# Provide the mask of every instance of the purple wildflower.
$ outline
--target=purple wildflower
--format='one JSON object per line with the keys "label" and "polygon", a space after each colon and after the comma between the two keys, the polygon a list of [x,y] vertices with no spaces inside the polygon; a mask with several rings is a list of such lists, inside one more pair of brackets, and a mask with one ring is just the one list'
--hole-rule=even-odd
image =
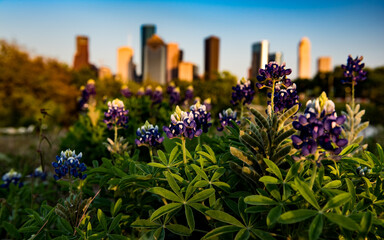
{"label": "purple wildflower", "polygon": [[193,99],[194,91],[194,89],[192,85],[191,85],[187,87],[185,94],[185,100],[188,100],[186,101]]}
{"label": "purple wildflower", "polygon": [[142,87],[140,87],[137,92],[136,95],[140,97],[144,95],[144,88]]}
{"label": "purple wildflower", "polygon": [[104,113],[105,118],[104,121],[107,125],[110,130],[114,125],[120,127],[126,127],[128,122],[128,110],[125,110],[124,104],[121,100],[117,99],[116,99],[111,102],[109,100],[108,105],[108,111]]}
{"label": "purple wildflower", "polygon": [[223,131],[226,126],[231,126],[233,127],[232,121],[234,121],[238,126],[240,123],[240,121],[236,119],[237,117],[237,112],[232,110],[231,108],[226,109],[228,110],[223,110],[222,113],[219,113],[219,119],[221,126],[216,129],[219,131]]}
{"label": "purple wildflower", "polygon": [[171,116],[171,123],[168,127],[164,126],[162,130],[166,133],[167,137],[171,139],[177,137],[186,137],[190,139],[194,137],[200,136],[202,132],[202,129],[197,129],[197,125],[194,119],[194,116],[192,112],[185,112],[180,109],[178,105],[175,111]]}
{"label": "purple wildflower", "polygon": [[2,183],[0,186],[0,187],[5,188],[9,188],[9,186],[11,183],[22,188],[23,184],[20,180],[21,178],[21,174],[17,172],[12,169],[11,170],[2,176],[3,185]]}
{"label": "purple wildflower", "polygon": [[170,104],[173,105],[177,105],[181,103],[180,91],[179,87],[175,87],[177,88],[174,88],[172,92],[170,94]]}
{"label": "purple wildflower", "polygon": [[132,96],[132,93],[129,89],[127,85],[123,85],[121,89],[121,93],[124,97],[129,98]]}
{"label": "purple wildflower", "polygon": [[85,87],[83,86],[80,88],[81,92],[81,97],[79,101],[79,105],[80,109],[87,109],[88,107],[89,100],[95,97],[96,95],[95,81],[93,79],[89,79],[91,80],[88,80],[86,85]]}
{"label": "purple wildflower", "polygon": [[163,99],[163,95],[162,88],[159,86],[157,86],[151,97],[152,103],[155,104],[161,103]]}
{"label": "purple wildflower", "polygon": [[243,79],[239,80],[236,86],[231,88],[235,91],[232,92],[232,97],[231,104],[233,104],[235,106],[242,103],[243,105],[251,103],[254,97],[255,92],[254,89],[254,88],[250,81],[245,79],[246,78],[241,78]]}
{"label": "purple wildflower", "polygon": [[144,96],[145,95],[151,97],[152,97],[153,92],[152,87],[151,85],[148,85],[145,90]]}
{"label": "purple wildflower", "polygon": [[366,78],[367,72],[363,71],[365,64],[360,62],[363,60],[363,57],[357,57],[354,59],[350,56],[348,56],[347,65],[341,65],[344,70],[344,75],[345,79],[341,80],[343,84],[352,84],[352,82],[355,86],[358,82],[366,80]]}
{"label": "purple wildflower", "polygon": [[[296,84],[293,84],[286,89],[281,89],[281,84],[277,84],[275,88],[273,102],[274,100],[274,112],[282,112],[291,108],[295,105],[300,104],[298,98],[299,100],[298,94],[296,88]],[[268,97],[271,98],[271,93],[267,93]],[[271,101],[268,101],[268,105],[270,105]]]}
{"label": "purple wildflower", "polygon": [[207,133],[208,132],[208,128],[213,124],[211,122],[210,124],[211,118],[211,114],[208,112],[207,111],[206,106],[202,104],[201,105],[199,101],[196,104],[191,106],[190,109],[193,114],[195,122],[196,122],[196,128],[198,129],[202,129],[204,133]]}
{"label": "purple wildflower", "polygon": [[282,64],[280,67],[277,63],[273,62],[269,62],[271,63],[265,65],[265,69],[260,69],[259,72],[259,76],[257,76],[257,80],[260,82],[255,85],[260,89],[265,88],[263,87],[272,88],[273,84],[273,82],[281,82],[286,88],[290,86],[291,84],[291,80],[286,77],[292,73],[291,69],[285,69],[285,64]]}
{"label": "purple wildflower", "polygon": [[149,146],[154,147],[159,145],[163,142],[164,138],[163,136],[162,138],[159,132],[158,125],[154,126],[147,121],[146,122],[141,128],[138,128],[136,133],[138,137],[139,138],[135,140],[136,145],[139,146]]}

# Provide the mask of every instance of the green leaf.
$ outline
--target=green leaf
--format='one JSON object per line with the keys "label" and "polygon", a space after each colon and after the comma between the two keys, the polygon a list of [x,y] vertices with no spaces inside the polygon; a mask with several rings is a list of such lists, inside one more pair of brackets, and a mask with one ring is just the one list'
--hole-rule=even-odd
{"label": "green leaf", "polygon": [[363,216],[360,223],[361,231],[362,233],[366,234],[370,231],[373,221],[373,216],[371,212],[370,211],[366,211]]}
{"label": "green leaf", "polygon": [[130,240],[130,238],[117,234],[109,234],[108,237],[112,240]]}
{"label": "green leaf", "polygon": [[119,198],[114,205],[114,206],[111,212],[113,218],[115,216],[116,214],[117,213],[118,213],[121,208],[122,204],[122,200],[123,199]]}
{"label": "green leaf", "polygon": [[215,182],[211,183],[215,186],[216,186],[227,192],[229,192],[231,188],[230,185],[224,182]]}
{"label": "green leaf", "polygon": [[66,219],[62,218],[58,218],[59,223],[60,222],[59,226],[63,228],[62,229],[68,232],[69,233],[73,233],[73,229],[71,225]]}
{"label": "green leaf", "polygon": [[106,218],[102,210],[100,209],[98,209],[97,213],[97,217],[105,232],[106,230],[107,232],[107,223]]}
{"label": "green leaf", "polygon": [[193,232],[195,228],[195,222],[193,212],[191,208],[187,205],[185,205],[185,211],[187,222],[191,233],[192,232]]}
{"label": "green leaf", "polygon": [[255,116],[255,120],[256,120],[259,126],[259,127],[264,128],[268,128],[269,125],[265,117],[259,112],[256,109],[252,108],[250,110],[253,115]]}
{"label": "green leaf", "polygon": [[262,182],[266,185],[267,184],[280,184],[281,182],[280,180],[274,177],[270,176],[264,176],[260,178],[259,181]]}
{"label": "green leaf", "polygon": [[113,219],[108,231],[108,233],[112,232],[118,225],[122,217],[122,213],[119,214],[115,217]]}
{"label": "green leaf", "polygon": [[208,184],[209,186],[209,182],[206,180],[201,180],[197,182],[196,182],[194,186],[194,187],[199,188],[203,188],[207,186]]}
{"label": "green leaf", "polygon": [[182,225],[178,224],[169,224],[171,225],[167,225],[166,228],[172,232],[178,235],[183,236],[190,236],[191,232],[190,232],[189,228],[186,227]]}
{"label": "green leaf", "polygon": [[204,239],[216,238],[221,235],[224,234],[238,231],[238,230],[242,228],[236,226],[230,225],[225,225],[227,226],[222,226],[214,229],[206,234],[203,238]]}
{"label": "green leaf", "polygon": [[217,169],[216,170],[213,175],[211,179],[212,182],[218,180],[225,172],[226,171],[225,168],[221,167]]}
{"label": "green leaf", "polygon": [[359,144],[352,144],[343,149],[339,155],[342,156],[348,155],[350,153],[354,152],[359,146]]}
{"label": "green leaf", "polygon": [[217,162],[214,151],[206,144],[204,144],[203,147],[207,150],[211,157],[212,158],[210,158],[213,163],[216,164]]}
{"label": "green leaf", "polygon": [[160,163],[153,162],[146,164],[153,167],[165,169],[168,168],[168,167]]}
{"label": "green leaf", "polygon": [[377,150],[379,154],[380,161],[380,165],[384,164],[384,152],[380,144],[377,143],[376,146],[377,144]]}
{"label": "green leaf", "polygon": [[170,186],[174,192],[178,196],[182,199],[183,199],[183,196],[180,191],[180,187],[179,187],[171,173],[168,172],[164,172],[164,176],[165,175],[168,182]]}
{"label": "green leaf", "polygon": [[166,189],[159,187],[154,187],[150,189],[149,192],[159,195],[169,200],[171,200],[177,202],[183,202],[183,199],[178,196],[172,192]]}
{"label": "green leaf", "polygon": [[272,173],[276,175],[281,181],[283,180],[282,175],[279,168],[278,167],[275,163],[270,160],[266,158],[263,159],[264,161],[267,165]]}
{"label": "green leaf", "polygon": [[284,182],[288,182],[296,176],[299,168],[300,168],[300,164],[299,162],[295,162],[290,168],[285,178]]}
{"label": "green leaf", "polygon": [[217,160],[209,154],[203,151],[198,151],[197,154],[204,156],[204,157],[214,163],[216,163],[215,161]]}
{"label": "green leaf", "polygon": [[263,240],[275,240],[275,237],[274,239],[270,233],[257,229],[253,228],[250,230],[259,238]]}
{"label": "green leaf", "polygon": [[241,228],[245,228],[245,226],[238,220],[236,218],[225,212],[217,210],[208,210],[207,212],[206,210],[206,214],[216,220],[230,224]]}
{"label": "green leaf", "polygon": [[268,227],[269,227],[276,223],[281,214],[282,210],[282,206],[281,205],[277,205],[279,206],[276,206],[270,210],[267,216],[266,222]]}
{"label": "green leaf", "polygon": [[[159,150],[158,149],[157,153],[161,162],[165,165],[167,165],[167,159],[163,151]],[[162,166],[164,165],[158,164]]]}
{"label": "green leaf", "polygon": [[254,205],[274,205],[278,204],[277,202],[270,198],[260,195],[254,195],[250,196],[247,196],[244,200],[247,204]]}
{"label": "green leaf", "polygon": [[191,195],[195,192],[196,188],[193,186],[201,179],[200,176],[196,176],[189,184],[186,190],[185,195],[185,199],[189,199]]}
{"label": "green leaf", "polygon": [[295,105],[288,110],[286,111],[279,117],[278,122],[279,126],[278,129],[282,128],[283,127],[286,120],[292,116],[298,111],[299,107],[299,105],[297,104]]}
{"label": "green leaf", "polygon": [[242,229],[236,234],[235,239],[236,240],[245,240],[249,239],[250,235],[250,233],[248,229]]}
{"label": "green leaf", "polygon": [[169,159],[169,163],[171,164],[175,161],[173,160],[176,160],[176,156],[178,153],[178,146],[176,145],[171,152]]}
{"label": "green leaf", "polygon": [[325,206],[323,207],[322,211],[324,212],[328,210],[328,209],[340,207],[341,206],[347,202],[350,201],[351,197],[351,194],[349,193],[342,193],[338,195],[329,200]]}
{"label": "green leaf", "polygon": [[21,236],[16,227],[8,222],[4,221],[2,222],[2,226],[10,236],[12,236],[13,239],[20,239],[21,237]]}
{"label": "green leaf", "polygon": [[200,192],[195,195],[187,201],[188,204],[196,202],[201,202],[208,198],[209,197],[213,194],[214,194],[215,190],[212,188],[208,189],[207,189]]}
{"label": "green leaf", "polygon": [[193,164],[191,164],[192,167],[198,175],[204,179],[204,180],[209,181],[209,179],[205,172],[199,167],[197,165]]}
{"label": "green leaf", "polygon": [[254,165],[253,164],[252,160],[249,159],[247,155],[247,154],[240,150],[236,148],[231,146],[230,149],[230,153],[235,157],[236,157],[245,163],[250,166]]}
{"label": "green leaf", "polygon": [[320,214],[318,214],[313,220],[309,228],[309,239],[312,240],[317,240],[320,236],[322,232],[323,228],[323,216]]}
{"label": "green leaf", "polygon": [[139,219],[135,221],[131,224],[131,227],[140,228],[156,228],[161,226],[157,223],[156,223],[149,220]]}
{"label": "green leaf", "polygon": [[307,209],[300,209],[298,210],[294,210],[283,213],[278,220],[279,223],[286,224],[290,224],[303,221],[304,220],[314,216],[318,213],[318,211]]}
{"label": "green leaf", "polygon": [[359,231],[360,228],[358,224],[350,218],[334,213],[327,213],[323,214],[327,217],[327,219],[343,228],[353,231]]}
{"label": "green leaf", "polygon": [[320,207],[316,200],[315,196],[313,192],[308,186],[305,182],[303,182],[297,178],[295,180],[295,185],[300,193],[304,198],[308,202],[317,209],[320,210]]}
{"label": "green leaf", "polygon": [[153,221],[168,213],[178,210],[183,204],[181,203],[170,203],[168,204],[163,206],[158,209],[154,212],[152,214],[150,218],[151,221]]}

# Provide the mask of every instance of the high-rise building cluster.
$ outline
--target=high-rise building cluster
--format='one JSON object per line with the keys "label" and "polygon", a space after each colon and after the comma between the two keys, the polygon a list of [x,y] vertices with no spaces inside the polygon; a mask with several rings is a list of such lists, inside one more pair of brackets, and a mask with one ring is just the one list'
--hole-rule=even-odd
{"label": "high-rise building cluster", "polygon": [[[122,46],[117,49],[117,71],[115,77],[125,85],[130,81],[134,81],[138,82],[149,81],[164,85],[176,79],[191,82],[195,79],[213,80],[217,79],[219,70],[220,40],[218,36],[210,36],[204,39],[204,72],[203,76],[199,76],[197,64],[183,60],[184,52],[179,47],[178,43],[174,42],[166,43],[156,32],[156,26],[152,24],[146,24],[141,26],[141,71],[139,75],[136,69],[136,65],[134,62],[134,50],[128,46]],[[279,51],[269,52],[270,44],[268,40],[262,40],[251,45],[251,64],[248,74],[248,78],[256,78],[260,69],[265,67],[269,62],[273,61],[281,65],[283,62],[283,53]],[[303,37],[300,41],[298,47],[298,78],[303,79],[311,79],[311,45],[310,41],[307,37]],[[95,69],[95,67],[89,63],[89,56],[88,47],[89,41],[87,36],[76,36],[76,52],[74,58],[73,68],[76,70],[86,67],[90,67]],[[318,60],[318,73],[326,73],[332,71],[331,57],[320,57]],[[107,66],[103,66],[98,69],[100,79],[110,78],[113,77],[111,70]]]}

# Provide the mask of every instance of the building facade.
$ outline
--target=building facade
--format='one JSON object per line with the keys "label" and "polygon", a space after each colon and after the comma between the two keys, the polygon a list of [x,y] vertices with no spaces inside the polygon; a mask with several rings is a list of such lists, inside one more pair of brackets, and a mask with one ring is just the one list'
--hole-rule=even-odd
{"label": "building facade", "polygon": [[268,60],[269,54],[269,44],[268,40],[263,40],[260,42],[254,43],[252,46],[252,58],[250,74],[252,78],[256,78],[257,77],[259,73],[259,69],[264,68],[266,64],[268,64],[269,58]]}
{"label": "building facade", "polygon": [[272,62],[272,61],[277,63],[278,65],[282,65],[283,61],[283,54],[280,52],[276,52],[274,53],[270,53],[268,58],[268,62]]}
{"label": "building facade", "polygon": [[215,36],[211,36],[205,39],[205,65],[204,71],[205,79],[212,80],[216,78],[219,70],[219,57],[220,39]]}
{"label": "building facade", "polygon": [[194,78],[194,64],[189,62],[181,62],[180,64],[179,62],[178,75],[178,79],[182,81],[192,82]]}
{"label": "building facade", "polygon": [[156,32],[156,26],[152,24],[146,24],[141,26],[141,73],[143,77],[144,70],[145,54],[145,47],[147,43],[148,39],[150,39]]}
{"label": "building facade", "polygon": [[177,72],[178,70],[178,66],[180,59],[180,52],[179,47],[177,43],[168,43],[167,46],[167,82],[169,82],[179,77]]}
{"label": "building facade", "polygon": [[156,82],[161,85],[165,85],[167,81],[166,80],[166,74],[167,56],[166,58],[167,50],[166,46],[163,41],[158,35],[154,34],[150,39],[148,39],[147,43],[144,49],[144,60],[145,58],[144,64],[143,81],[147,81],[147,80],[151,81]]}
{"label": "building facade", "polygon": [[89,61],[88,42],[88,37],[84,36],[77,36],[76,39],[76,52],[74,57],[73,68],[76,70],[80,70],[80,69],[85,67],[89,67]]}
{"label": "building facade", "polygon": [[303,37],[299,43],[298,50],[298,78],[303,79],[310,79],[311,77],[311,46],[310,41],[307,37]]}
{"label": "building facade", "polygon": [[318,72],[321,73],[327,73],[332,71],[332,58],[327,56],[328,57],[319,57],[317,62]]}
{"label": "building facade", "polygon": [[135,79],[134,73],[134,69],[133,58],[134,52],[132,48],[125,46],[123,47],[118,48],[117,53],[117,71],[116,76],[123,84],[127,84],[128,81],[131,81]]}

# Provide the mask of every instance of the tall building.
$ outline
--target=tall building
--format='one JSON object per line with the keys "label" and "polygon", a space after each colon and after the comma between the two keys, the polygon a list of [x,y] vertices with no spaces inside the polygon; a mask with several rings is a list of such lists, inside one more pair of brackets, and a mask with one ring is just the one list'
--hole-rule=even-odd
{"label": "tall building", "polygon": [[143,81],[150,80],[158,83],[162,85],[166,84],[166,70],[167,60],[166,55],[167,51],[166,46],[162,39],[158,35],[154,34],[150,39],[148,39],[147,43],[144,49],[144,60],[145,58],[144,64]]}
{"label": "tall building", "polygon": [[180,57],[180,51],[177,43],[168,43],[167,46],[167,82],[169,82],[177,78],[178,78],[177,72],[178,68],[179,61]]}
{"label": "tall building", "polygon": [[283,54],[280,52],[276,52],[274,53],[270,53],[268,58],[268,62],[272,62],[271,61],[275,62],[279,65],[281,65],[283,62]]}
{"label": "tall building", "polygon": [[211,80],[216,78],[216,74],[218,73],[219,69],[219,51],[220,39],[215,36],[211,36],[205,39],[205,66],[204,71],[205,69],[205,79],[209,79]]}
{"label": "tall building", "polygon": [[76,52],[74,58],[73,68],[76,70],[78,70],[85,67],[89,67],[89,62],[88,43],[88,37],[86,36],[77,36],[76,39]]}
{"label": "tall building", "polygon": [[181,62],[179,63],[178,74],[178,79],[184,81],[192,82],[194,78],[194,64],[187,62]]}
{"label": "tall building", "polygon": [[252,46],[252,54],[251,71],[251,75],[252,79],[257,77],[259,73],[259,69],[264,68],[267,63],[268,65],[269,49],[269,44],[268,40],[263,40],[260,42],[254,43]]}
{"label": "tall building", "polygon": [[332,71],[332,58],[330,57],[320,57],[319,56],[317,64],[318,62],[317,68],[318,66],[318,72],[321,73],[327,73]]}
{"label": "tall building", "polygon": [[128,47],[119,47],[117,51],[117,78],[124,84],[125,84],[129,81],[130,81],[134,80],[135,76],[134,75],[134,71],[133,56],[134,52],[132,48]]}
{"label": "tall building", "polygon": [[298,50],[298,77],[301,79],[310,79],[311,77],[311,73],[310,69],[311,63],[311,58],[310,54],[311,48],[310,41],[307,37],[303,37],[299,43]]}
{"label": "tall building", "polygon": [[149,38],[151,38],[156,32],[156,26],[152,24],[146,24],[141,26],[141,73],[143,77],[144,75],[144,71],[145,53],[145,47]]}
{"label": "tall building", "polygon": [[101,66],[98,70],[98,78],[102,80],[103,79],[107,79],[112,78],[112,73],[110,68],[106,66]]}

